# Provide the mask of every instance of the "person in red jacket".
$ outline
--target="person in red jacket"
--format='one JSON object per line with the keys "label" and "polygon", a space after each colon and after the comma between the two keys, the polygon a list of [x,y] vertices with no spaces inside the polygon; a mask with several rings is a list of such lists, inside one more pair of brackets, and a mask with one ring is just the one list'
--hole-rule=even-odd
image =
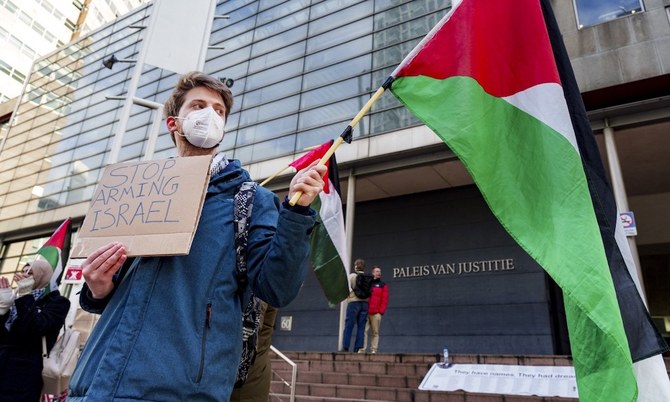
{"label": "person in red jacket", "polygon": [[381,281],[381,268],[378,266],[374,266],[372,270],[373,281],[372,284],[372,293],[369,301],[368,318],[365,329],[364,350],[367,349],[368,332],[371,330],[372,334],[371,339],[371,353],[377,353],[379,341],[379,331],[382,317],[386,310],[388,302],[388,287],[385,283]]}

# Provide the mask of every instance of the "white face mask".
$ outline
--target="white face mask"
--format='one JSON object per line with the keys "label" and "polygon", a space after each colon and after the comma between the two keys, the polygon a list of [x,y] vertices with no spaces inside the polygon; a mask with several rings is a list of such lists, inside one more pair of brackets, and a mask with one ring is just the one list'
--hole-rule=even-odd
{"label": "white face mask", "polygon": [[222,140],[225,133],[224,129],[225,123],[222,117],[217,114],[212,107],[207,107],[203,109],[191,112],[184,118],[176,117],[183,120],[183,135],[191,145],[201,148],[211,148],[219,144]]}

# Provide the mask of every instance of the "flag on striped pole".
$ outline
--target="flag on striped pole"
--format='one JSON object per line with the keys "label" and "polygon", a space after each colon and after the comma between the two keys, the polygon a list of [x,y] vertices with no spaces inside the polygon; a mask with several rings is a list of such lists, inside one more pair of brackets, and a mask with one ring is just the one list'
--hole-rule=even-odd
{"label": "flag on striped pole", "polygon": [[[328,301],[332,305],[337,304],[346,298],[351,291],[348,279],[348,270],[349,254],[347,250],[342,205],[339,186],[339,176],[334,153],[326,164],[328,171],[324,185],[324,189],[312,203],[310,207],[317,212],[319,223],[312,232],[310,259],[317,278]],[[332,144],[331,140],[314,149],[289,165],[299,170],[309,166],[312,162],[320,160],[326,153]]]}
{"label": "flag on striped pole", "polygon": [[67,218],[58,228],[41,248],[36,253],[41,256],[52,266],[53,274],[50,283],[46,289],[45,295],[52,291],[57,290],[63,273],[64,266],[68,260],[69,256],[71,229],[71,219]]}

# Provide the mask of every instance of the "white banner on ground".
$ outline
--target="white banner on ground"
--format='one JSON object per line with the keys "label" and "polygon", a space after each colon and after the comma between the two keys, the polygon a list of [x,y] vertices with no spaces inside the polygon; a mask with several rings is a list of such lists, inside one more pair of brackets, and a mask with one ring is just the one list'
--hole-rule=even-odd
{"label": "white banner on ground", "polygon": [[462,390],[467,392],[518,395],[554,396],[570,398],[578,398],[577,385],[573,366],[531,366],[480,364],[452,364],[446,368],[441,364],[435,363],[419,386],[419,390],[436,391],[453,391]]}

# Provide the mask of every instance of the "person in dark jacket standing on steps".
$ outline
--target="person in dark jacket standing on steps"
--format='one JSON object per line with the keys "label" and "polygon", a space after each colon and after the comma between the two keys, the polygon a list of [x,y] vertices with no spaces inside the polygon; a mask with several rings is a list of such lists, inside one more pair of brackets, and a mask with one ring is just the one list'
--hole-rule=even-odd
{"label": "person in dark jacket standing on steps", "polygon": [[365,337],[363,349],[367,349],[368,339],[368,333],[371,332],[371,353],[377,353],[379,341],[379,333],[382,316],[385,314],[388,303],[388,296],[389,294],[388,287],[385,283],[381,281],[381,268],[378,266],[374,266],[372,270],[373,281],[372,282],[372,293],[368,303],[369,305],[367,322],[365,328]]}
{"label": "person in dark jacket standing on steps", "polygon": [[[101,247],[81,264],[86,284],[81,293],[80,302],[85,311],[102,313],[87,342],[71,380],[68,402],[129,401],[137,402],[172,401],[204,402],[229,400],[239,366],[242,349],[242,302],[238,294],[234,226],[233,199],[241,184],[252,180],[238,160],[228,160],[217,148],[224,135],[224,126],[233,102],[231,91],[218,78],[192,71],[181,78],[165,104],[167,127],[176,146],[179,157],[212,155],[210,180],[196,232],[188,256],[137,257],[120,281],[116,274],[127,258],[126,248],[117,241]],[[313,165],[298,172],[290,182],[289,197],[302,190],[303,195],[294,207],[286,201],[282,204],[272,192],[261,187],[257,188],[249,221],[247,253],[248,285],[245,292],[245,300],[249,299],[251,292],[271,305],[282,307],[294,300],[302,284],[308,264],[310,234],[315,222],[315,212],[308,207],[322,189],[326,167]]]}
{"label": "person in dark jacket standing on steps", "polygon": [[[367,320],[368,308],[368,299],[362,299],[356,296],[353,290],[348,297],[348,302],[346,310],[345,325],[343,333],[343,346],[342,351],[348,352],[354,325],[357,329],[354,348],[354,352],[358,352],[363,349],[365,324]],[[365,261],[361,258],[354,261],[354,273],[349,274],[350,288],[355,289],[357,275],[364,274]]]}

